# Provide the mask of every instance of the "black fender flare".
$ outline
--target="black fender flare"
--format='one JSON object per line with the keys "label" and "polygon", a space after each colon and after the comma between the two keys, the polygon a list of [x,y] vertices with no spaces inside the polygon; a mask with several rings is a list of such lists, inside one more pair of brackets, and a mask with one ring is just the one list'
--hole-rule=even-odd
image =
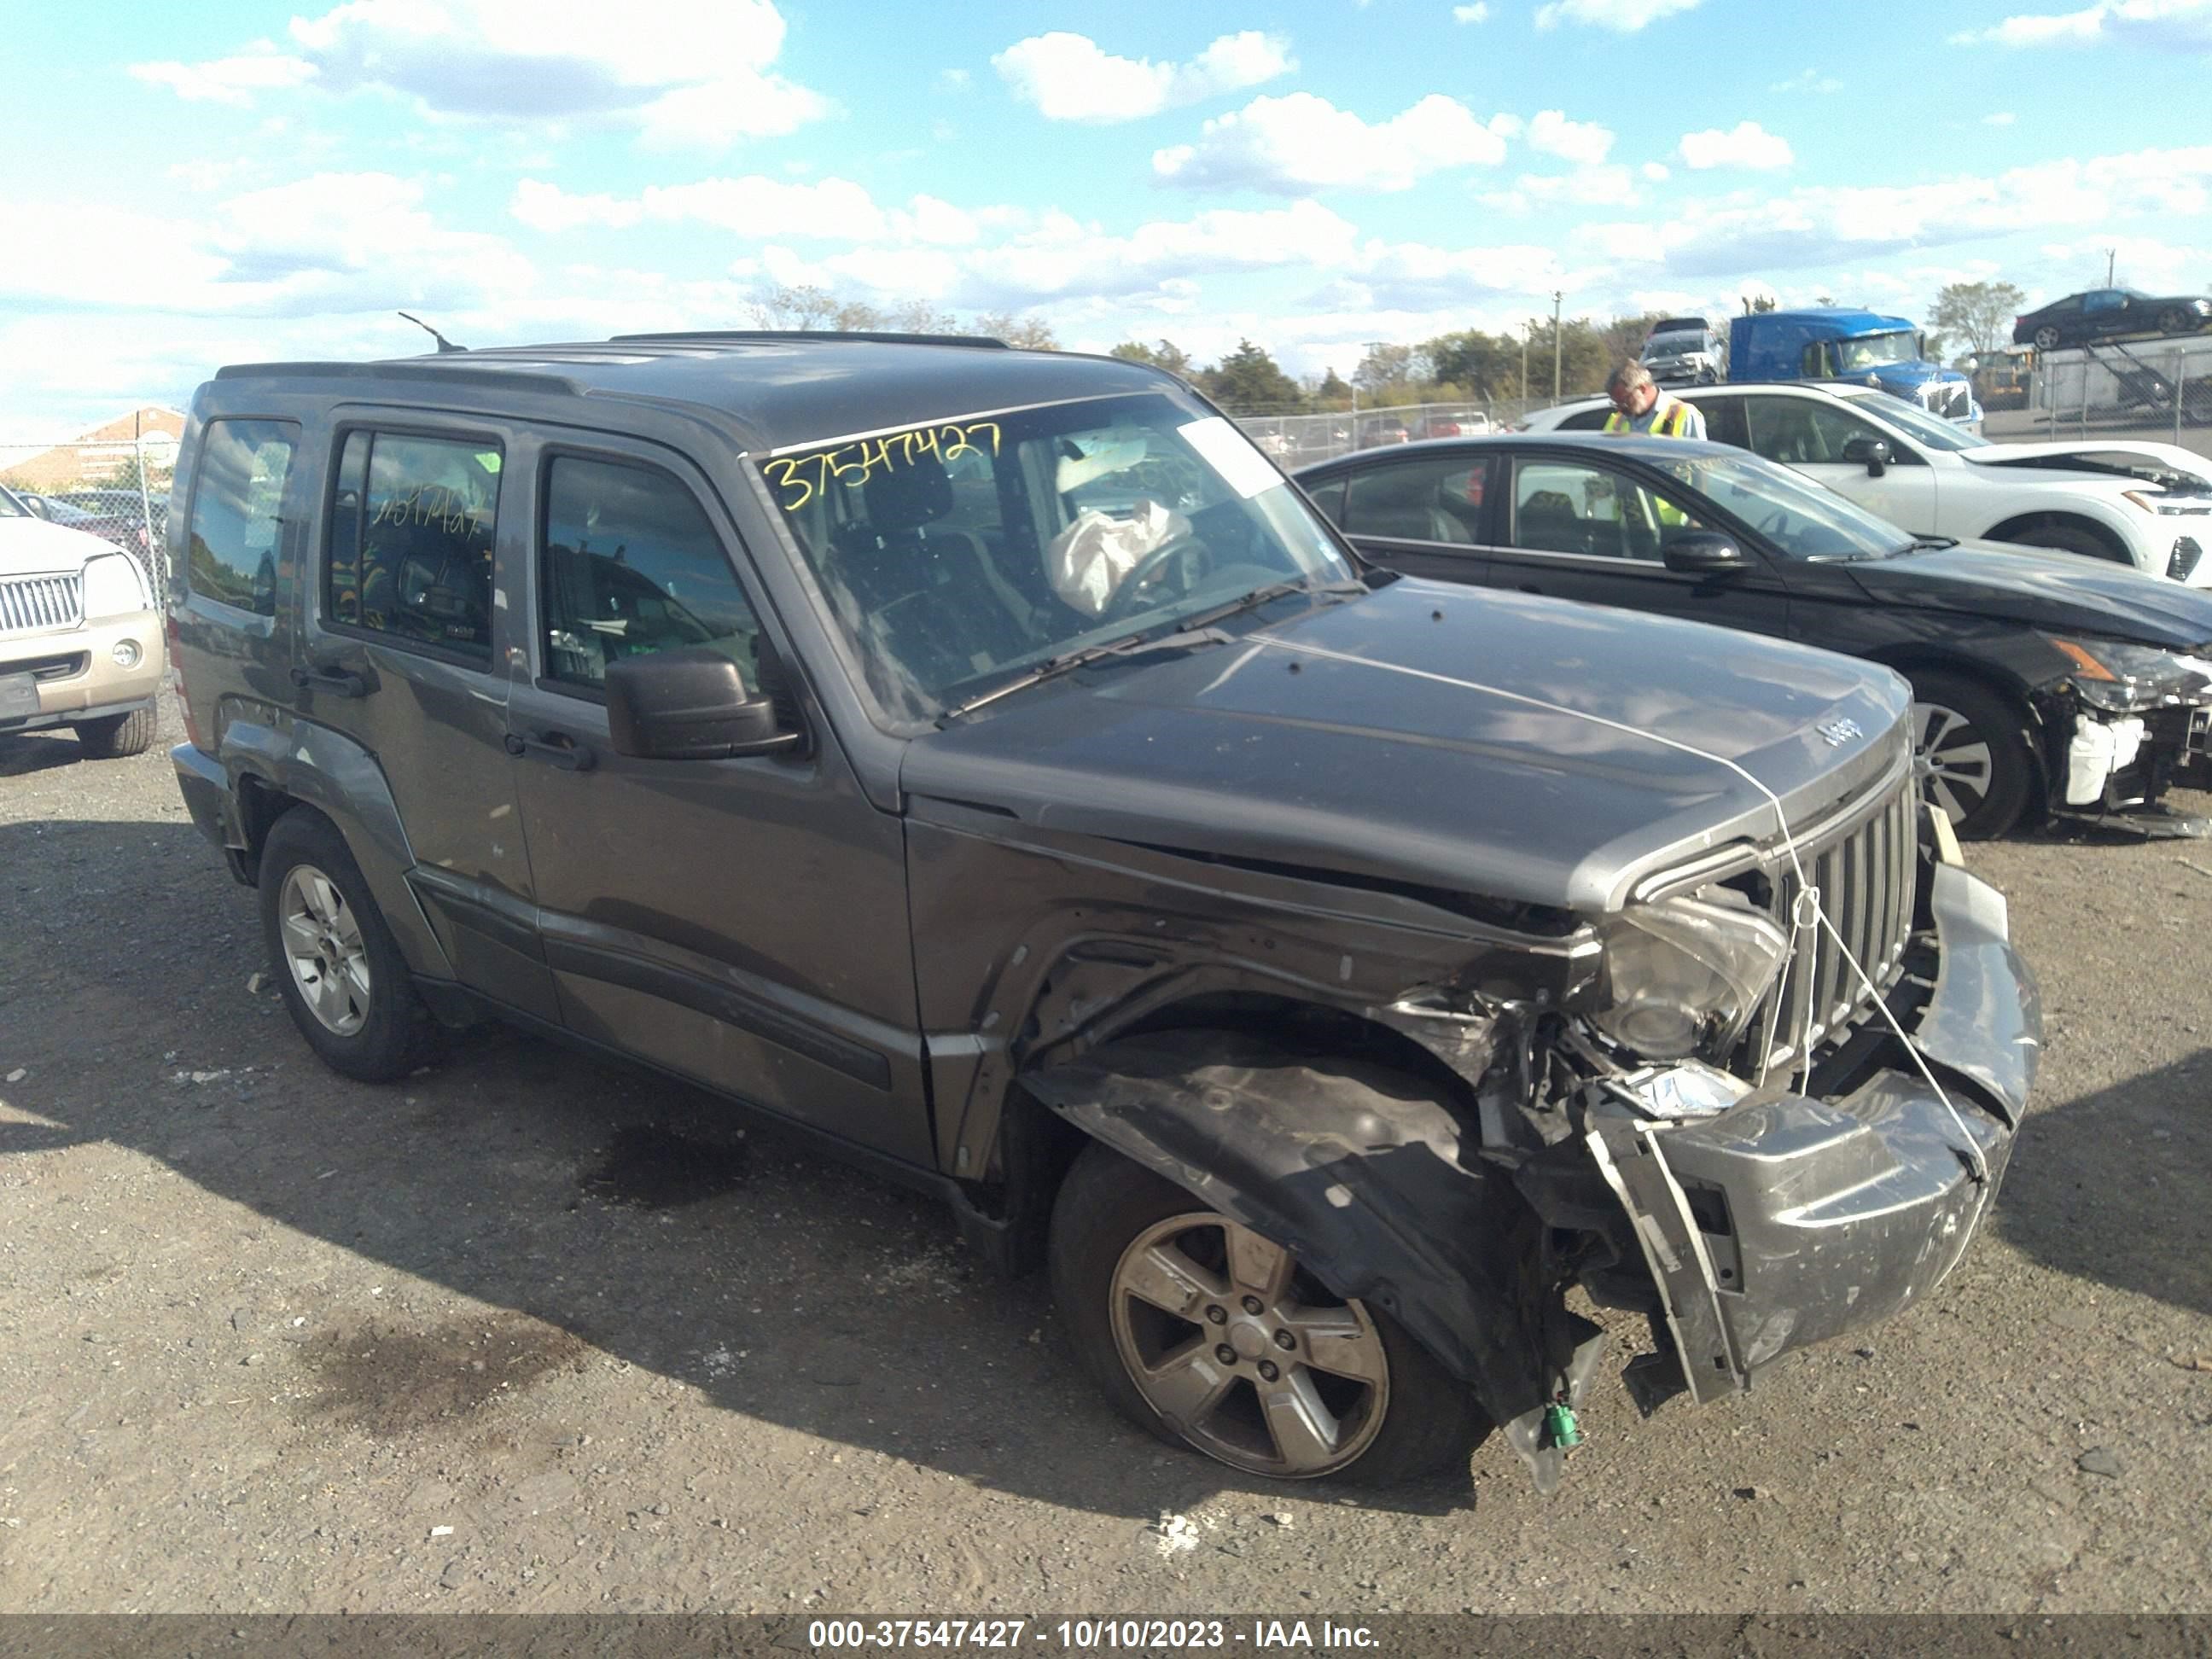
{"label": "black fender flare", "polygon": [[1577,1404],[1604,1346],[1601,1329],[1565,1310],[1557,1287],[1543,1282],[1539,1270],[1540,1224],[1504,1171],[1480,1160],[1471,1133],[1418,1080],[1372,1063],[1339,1056],[1297,1054],[1253,1036],[1206,1028],[1133,1035],[1020,1079],[1032,1096],[1091,1136],[1192,1193],[1200,1202],[1283,1243],[1335,1294],[1370,1302],[1389,1312],[1476,1396],[1546,1493],[1556,1487],[1565,1455],[1546,1435],[1547,1407]]}

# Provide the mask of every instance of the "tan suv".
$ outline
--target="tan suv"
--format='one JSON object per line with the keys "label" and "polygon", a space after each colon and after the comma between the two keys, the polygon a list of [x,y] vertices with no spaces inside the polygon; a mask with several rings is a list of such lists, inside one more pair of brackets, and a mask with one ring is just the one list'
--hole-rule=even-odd
{"label": "tan suv", "polygon": [[162,634],[144,573],[137,561],[96,536],[44,521],[7,490],[0,488],[0,735],[69,725],[90,757],[105,758],[140,753],[151,744],[158,722],[155,699],[165,668]]}

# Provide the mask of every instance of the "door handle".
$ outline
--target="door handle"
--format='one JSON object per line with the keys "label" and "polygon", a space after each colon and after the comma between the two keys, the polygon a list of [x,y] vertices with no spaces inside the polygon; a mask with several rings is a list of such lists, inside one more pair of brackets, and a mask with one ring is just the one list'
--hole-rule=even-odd
{"label": "door handle", "polygon": [[566,733],[549,730],[534,737],[509,732],[503,740],[507,753],[516,757],[531,757],[544,761],[562,769],[580,772],[592,769],[597,759],[592,749]]}
{"label": "door handle", "polygon": [[367,695],[367,684],[362,676],[348,671],[332,668],[312,668],[295,666],[289,672],[290,682],[298,689],[325,691],[333,696],[346,698],[359,698]]}

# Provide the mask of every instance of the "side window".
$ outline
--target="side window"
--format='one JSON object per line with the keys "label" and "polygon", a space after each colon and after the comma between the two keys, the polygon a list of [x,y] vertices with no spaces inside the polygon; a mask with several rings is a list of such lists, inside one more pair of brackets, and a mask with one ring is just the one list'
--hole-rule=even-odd
{"label": "side window", "polygon": [[1480,538],[1486,461],[1449,456],[1417,458],[1366,467],[1351,475],[1340,522],[1349,533],[1359,536],[1471,544]]}
{"label": "side window", "polygon": [[1750,447],[1760,456],[1786,465],[1844,464],[1845,442],[1852,437],[1881,438],[1884,435],[1869,423],[1844,410],[1819,399],[1756,397],[1747,399]]}
{"label": "side window", "polygon": [[1613,411],[1609,404],[1580,411],[1561,421],[1556,429],[1564,431],[1589,431],[1602,430]]}
{"label": "side window", "polygon": [[461,441],[356,431],[348,434],[339,459],[322,594],[325,617],[335,623],[489,660],[493,528],[497,513],[501,456],[497,447]]}
{"label": "side window", "polygon": [[2089,292],[2082,296],[2081,306],[2085,312],[2094,313],[2112,312],[2124,307],[2125,297],[2120,291],[2109,289]]}
{"label": "side window", "polygon": [[608,663],[678,647],[706,647],[726,653],[739,663],[749,685],[756,683],[757,616],[735,577],[722,544],[691,492],[674,477],[647,466],[558,455],[547,468],[543,534],[541,600],[547,677],[594,690],[603,684]]}
{"label": "side window", "polygon": [[1510,545],[1522,550],[1658,562],[1666,537],[1698,524],[1684,509],[1634,481],[1595,466],[1573,463],[1525,460],[1516,462]]}
{"label": "side window", "polygon": [[1745,408],[1745,399],[1735,396],[1699,399],[1696,405],[1705,419],[1708,441],[1747,449],[1751,447]]}
{"label": "side window", "polygon": [[1340,476],[1319,483],[1307,492],[1316,508],[1333,523],[1341,528],[1344,525],[1344,506],[1347,481]]}
{"label": "side window", "polygon": [[204,429],[188,536],[187,581],[193,593],[260,616],[275,615],[277,566],[283,531],[281,505],[299,430],[291,422],[216,419]]}

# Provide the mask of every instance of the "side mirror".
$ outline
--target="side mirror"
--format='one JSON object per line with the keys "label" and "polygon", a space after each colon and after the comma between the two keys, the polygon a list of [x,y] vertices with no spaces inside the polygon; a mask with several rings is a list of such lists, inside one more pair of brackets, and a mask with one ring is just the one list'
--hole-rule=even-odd
{"label": "side mirror", "polygon": [[1861,434],[1847,438],[1843,447],[1842,458],[1845,463],[1863,465],[1870,477],[1880,477],[1883,475],[1892,458],[1890,447],[1884,439]]}
{"label": "side mirror", "polygon": [[1733,538],[1718,531],[1686,530],[1667,539],[1662,547],[1662,559],[1667,568],[1684,574],[1722,574],[1748,568],[1752,561]]}
{"label": "side mirror", "polygon": [[737,663],[718,651],[696,646],[622,659],[610,665],[604,679],[611,742],[617,753],[643,758],[665,760],[719,759],[775,752],[799,746],[800,733],[780,728],[773,699],[748,689]]}

